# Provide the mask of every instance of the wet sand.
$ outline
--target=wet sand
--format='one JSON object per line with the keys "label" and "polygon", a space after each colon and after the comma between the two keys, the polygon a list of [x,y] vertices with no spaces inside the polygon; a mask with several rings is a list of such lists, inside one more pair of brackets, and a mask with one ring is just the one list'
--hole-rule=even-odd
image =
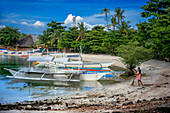
{"label": "wet sand", "polygon": [[[57,112],[64,112],[68,113],[73,112],[126,112],[133,111],[131,112],[140,111],[149,111],[153,110],[153,111],[157,108],[170,108],[170,64],[169,62],[153,60],[149,60],[149,61],[142,63],[141,67],[142,73],[147,74],[142,77],[143,86],[137,86],[137,80],[135,80],[135,85],[131,86],[132,80],[128,80],[124,82],[114,84],[84,92],[73,95],[62,96],[58,97],[54,97],[54,99],[50,99],[34,101],[26,101],[18,103],[5,104],[1,104],[0,107],[2,113],[6,112],[9,113],[15,112],[19,113],[24,112],[28,113],[37,112],[52,112],[50,113]],[[115,56],[103,55],[93,55],[83,54],[83,58],[85,61],[102,62],[114,62],[113,66],[114,65],[119,66],[124,68],[125,67],[121,61],[120,62],[120,57]]]}

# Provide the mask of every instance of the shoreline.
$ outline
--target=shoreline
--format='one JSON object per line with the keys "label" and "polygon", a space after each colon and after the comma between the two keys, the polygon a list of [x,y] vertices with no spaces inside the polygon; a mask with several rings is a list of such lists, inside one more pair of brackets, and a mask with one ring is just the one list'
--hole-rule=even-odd
{"label": "shoreline", "polygon": [[[91,112],[97,111],[95,112],[103,112],[107,111],[112,112],[117,112],[115,111],[123,112],[132,110],[132,111],[136,110],[140,110],[140,108],[133,106],[139,104],[143,106],[142,109],[145,110],[153,109],[159,107],[160,103],[162,103],[162,107],[165,107],[170,108],[170,64],[169,62],[153,60],[149,60],[149,61],[142,63],[140,67],[141,67],[142,73],[146,73],[146,76],[142,76],[142,81],[144,85],[142,86],[137,86],[137,80],[135,80],[135,84],[136,85],[132,86],[131,85],[132,80],[130,80],[123,82],[105,86],[101,88],[96,88],[85,92],[81,92],[74,95],[69,95],[57,97],[54,98],[56,99],[49,99],[33,101],[28,101],[6,104],[0,104],[0,112],[2,112],[2,110],[8,110],[5,112],[10,112],[10,110],[25,110],[23,111],[28,112],[31,110],[35,110],[35,112],[38,110],[48,110],[52,111],[73,112],[82,112],[86,111]],[[107,55],[95,55],[83,54],[83,59],[86,60],[95,62],[98,61],[107,62],[105,61],[112,62],[116,62],[112,65],[117,66],[124,68],[125,66],[120,61],[120,57]],[[151,106],[153,102],[158,103],[153,107]],[[148,106],[145,106],[146,102],[148,102]]]}

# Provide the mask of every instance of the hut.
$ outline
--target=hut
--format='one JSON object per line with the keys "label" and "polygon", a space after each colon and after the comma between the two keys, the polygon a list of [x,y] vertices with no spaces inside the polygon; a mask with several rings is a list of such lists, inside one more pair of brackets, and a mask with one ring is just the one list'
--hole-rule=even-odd
{"label": "hut", "polygon": [[32,34],[28,35],[25,37],[19,40],[18,41],[15,46],[17,47],[15,48],[22,49],[27,49],[33,47],[35,47],[35,44],[38,40],[37,36],[31,35]]}

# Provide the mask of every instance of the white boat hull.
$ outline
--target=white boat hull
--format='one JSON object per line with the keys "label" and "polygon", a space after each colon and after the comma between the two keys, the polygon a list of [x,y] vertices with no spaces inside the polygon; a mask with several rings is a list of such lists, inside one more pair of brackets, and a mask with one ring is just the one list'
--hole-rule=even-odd
{"label": "white boat hull", "polygon": [[78,79],[72,79],[73,77],[71,79],[70,76],[72,75],[68,74],[69,75],[62,73],[46,73],[38,72],[40,73],[36,72],[27,72],[17,71],[19,72],[9,69],[5,69],[7,70],[14,76],[5,76],[8,78],[22,79],[27,80],[38,80],[53,81],[80,81],[79,78],[80,77],[78,75],[74,76],[76,78],[78,78]]}
{"label": "white boat hull", "polygon": [[55,81],[78,81],[82,80],[87,81],[95,81],[99,80],[102,76],[106,74],[107,73],[83,73],[85,74],[75,75],[73,78],[72,75],[68,74],[56,73],[45,73],[29,72],[24,72],[20,71],[22,72],[18,71],[19,72],[9,69],[5,69],[11,72],[10,73],[14,76],[7,76],[7,78],[25,79],[26,80],[43,80],[50,81],[48,80]]}
{"label": "white boat hull", "polygon": [[80,80],[94,81],[96,81],[100,79],[104,74],[105,73],[88,73],[90,74],[86,73],[88,74],[81,74],[80,76]]}

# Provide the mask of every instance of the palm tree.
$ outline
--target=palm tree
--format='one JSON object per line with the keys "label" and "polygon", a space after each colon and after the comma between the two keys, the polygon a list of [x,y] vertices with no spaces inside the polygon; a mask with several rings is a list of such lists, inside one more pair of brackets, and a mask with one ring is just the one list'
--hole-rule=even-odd
{"label": "palm tree", "polygon": [[113,28],[114,31],[115,29],[116,24],[118,24],[116,21],[116,16],[112,16],[111,21]]}
{"label": "palm tree", "polygon": [[49,43],[50,43],[49,40],[49,32],[46,30],[44,30],[43,33],[43,35],[39,35],[39,38],[38,36],[40,44],[43,44],[43,48],[48,47]]}
{"label": "palm tree", "polygon": [[129,26],[130,22],[131,21],[124,22],[126,21],[122,21],[120,25],[119,23],[117,27],[122,33],[123,31],[124,36],[124,40],[125,40],[125,36],[129,35],[128,34],[128,31],[131,26],[130,24]]}
{"label": "palm tree", "polygon": [[110,9],[105,8],[103,9],[101,14],[105,13],[106,20],[107,24],[107,29],[109,29],[108,21],[107,17],[107,13],[111,14],[110,13],[109,11]]}
{"label": "palm tree", "polygon": [[57,30],[56,30],[52,33],[51,34],[50,36],[49,34],[50,44],[51,46],[57,42],[57,46],[59,47],[59,43],[61,38],[61,34],[62,34],[58,28]]}
{"label": "palm tree", "polygon": [[78,23],[78,27],[80,32],[79,35],[79,37],[80,35],[83,40],[85,32],[87,30],[86,26],[85,28],[83,21],[82,23]]}
{"label": "palm tree", "polygon": [[125,10],[121,10],[120,7],[117,8],[113,11],[117,14],[115,15],[118,19],[118,23],[120,23],[120,21],[122,21],[125,17],[126,16],[123,16],[123,12],[124,14]]}

